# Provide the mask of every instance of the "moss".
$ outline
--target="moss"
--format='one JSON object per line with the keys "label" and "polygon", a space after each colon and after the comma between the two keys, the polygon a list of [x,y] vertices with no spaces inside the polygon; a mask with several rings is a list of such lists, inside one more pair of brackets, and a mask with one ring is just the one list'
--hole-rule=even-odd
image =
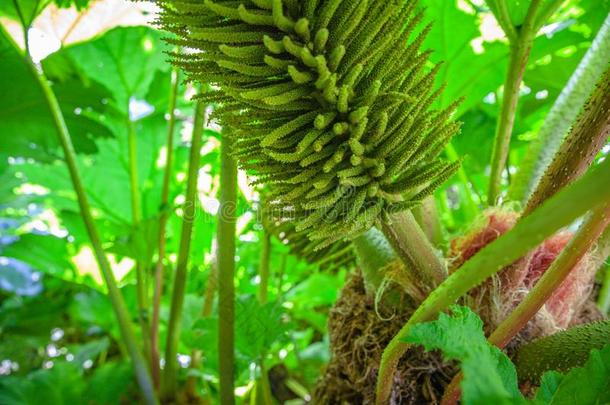
{"label": "moss", "polygon": [[[364,283],[361,275],[357,273],[350,276],[329,316],[329,330],[332,358],[315,390],[314,403],[325,404],[373,404],[377,371],[383,349],[408,318],[413,310],[414,303],[404,296],[401,304],[392,307],[382,306],[379,310],[387,320],[382,320],[376,313],[374,299],[365,292]],[[444,362],[438,353],[425,353],[421,350],[414,350],[409,352],[401,362],[396,375],[392,395],[392,404],[404,404],[439,403],[444,389],[456,370],[455,365]],[[399,313],[395,308],[403,308]]]}

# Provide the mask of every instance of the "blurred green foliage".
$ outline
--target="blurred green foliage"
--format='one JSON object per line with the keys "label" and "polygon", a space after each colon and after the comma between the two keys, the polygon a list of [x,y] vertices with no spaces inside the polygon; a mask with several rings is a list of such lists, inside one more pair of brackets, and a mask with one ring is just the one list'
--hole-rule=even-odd
{"label": "blurred green foliage", "polygon": [[[0,404],[36,404],[43,395],[46,404],[88,403],[111,404],[133,400],[136,390],[107,297],[94,261],[51,120],[41,94],[8,33],[0,29],[0,281]],[[149,27],[117,27],[85,41],[63,47],[40,61],[55,91],[75,143],[83,179],[105,247],[112,256],[113,267],[134,320],[136,307],[134,260],[154,260],[164,159],[171,75],[175,73],[167,61],[170,48],[162,39],[166,34]],[[329,356],[326,326],[328,311],[337,298],[350,268],[324,271],[293,256],[280,240],[272,239],[268,304],[260,305],[256,299],[262,227],[257,218],[258,191],[246,185],[244,172],[240,184],[236,286],[238,295],[237,320],[238,386],[245,387],[256,378],[255,363],[265,362],[266,370],[285,366],[291,379],[311,390]],[[434,49],[432,61],[444,63],[437,80],[448,87],[439,102],[442,107],[464,96],[458,115],[464,126],[452,145],[463,160],[463,173],[448,180],[435,199],[449,237],[461,231],[473,218],[465,203],[468,192],[480,204],[487,192],[488,164],[508,56],[506,40],[493,37],[493,18],[481,1],[422,0],[427,20],[435,22],[423,48]],[[609,0],[567,0],[537,38],[525,73],[509,161],[512,173],[554,101],[575,68],[610,9]],[[189,356],[194,349],[203,351],[202,367],[189,371],[187,356],[180,376],[196,375],[202,389],[213,391],[217,373],[215,350],[217,317],[201,317],[204,290],[210,277],[217,205],[220,133],[211,122],[204,133],[199,188],[199,197],[179,353]],[[194,89],[181,78],[176,113],[177,121],[167,250],[172,265],[177,254],[193,106],[189,101]],[[138,227],[132,224],[127,158],[127,120],[133,120],[137,135],[139,185],[144,219]],[[170,265],[162,302],[161,345],[165,341],[172,273]],[[29,24],[50,1],[18,0]],[[519,22],[530,1],[509,2],[511,18]],[[11,1],[1,1],[0,16],[12,20],[18,19]],[[55,1],[59,6],[86,9],[88,0]]]}

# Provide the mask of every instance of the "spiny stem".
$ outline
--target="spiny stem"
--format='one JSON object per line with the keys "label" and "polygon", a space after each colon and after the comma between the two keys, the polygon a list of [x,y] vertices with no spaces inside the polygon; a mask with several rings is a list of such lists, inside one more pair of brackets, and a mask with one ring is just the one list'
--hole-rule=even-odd
{"label": "spiny stem", "polygon": [[442,282],[447,277],[447,270],[445,265],[418,224],[410,210],[409,211],[391,214],[388,220],[381,221],[381,225],[382,231],[398,255],[403,261],[408,270],[415,273],[417,279],[422,281],[432,288]]}
{"label": "spiny stem", "polygon": [[592,349],[600,349],[610,342],[610,320],[605,320],[572,327],[567,330],[556,333],[550,336],[544,337],[524,345],[519,348],[514,360],[518,375],[520,380],[532,380],[536,383],[544,372],[551,370],[565,372],[574,367],[582,366],[588,358]]}
{"label": "spiny stem", "polygon": [[[565,248],[539,280],[525,298],[495,330],[488,338],[489,343],[503,349],[523,328],[531,320],[567,277],[576,265],[591,248],[610,221],[610,204],[604,204],[592,212]],[[460,388],[458,382],[461,376],[457,375],[447,389],[444,395],[443,405],[455,404],[460,395],[456,390]]]}
{"label": "spiny stem", "polygon": [[159,328],[161,299],[163,290],[164,268],[164,264],[166,248],[166,227],[169,215],[169,192],[171,180],[173,161],[174,131],[176,120],[175,112],[177,95],[179,86],[179,70],[173,70],[172,74],[168,109],[169,115],[167,134],[165,171],[162,186],[161,199],[160,203],[159,230],[157,242],[158,250],[158,258],[155,267],[155,271],[151,331],[151,359],[153,380],[157,389],[160,385],[160,365],[159,342]]}
{"label": "spiny stem", "polygon": [[197,102],[196,106],[190,152],[186,194],[183,212],[181,235],[172,296],[165,354],[165,369],[163,375],[162,387],[163,397],[170,399],[175,397],[177,386],[177,357],[177,351],[180,338],[180,328],[185,291],[192,232],[198,203],[197,188],[198,175],[200,162],[200,153],[202,142],[202,135],[205,124],[205,103]]}
{"label": "spiny stem", "polygon": [[[488,205],[495,205],[500,194],[502,179],[502,174],[506,165],[519,95],[519,90],[527,63],[536,31],[534,24],[535,18],[542,0],[532,0],[523,25],[518,31],[516,37],[508,34],[510,46],[510,58],[508,71],[504,86],[504,91],[500,114],[496,131],[491,161],[491,170],[488,194]],[[504,0],[497,1],[501,12]],[[509,20],[510,27],[515,28]]]}
{"label": "spiny stem", "polygon": [[430,294],[418,308],[409,320],[391,341],[383,352],[378,377],[376,405],[385,405],[391,391],[395,367],[402,356],[410,346],[401,340],[409,332],[413,325],[432,319],[472,288],[480,284],[486,279],[521,257],[559,229],[569,224],[593,208],[610,201],[610,189],[602,185],[610,183],[610,159],[603,162],[570,186],[561,191],[531,214],[523,218],[509,231],[485,247],[474,256],[462,265],[460,269],[452,274]]}
{"label": "spiny stem", "polygon": [[527,203],[524,213],[526,215],[564,186],[580,176],[587,170],[595,158],[598,152],[606,144],[610,131],[610,68],[607,68],[597,84],[595,89],[587,101],[580,115],[549,166]]}
{"label": "spiny stem", "polygon": [[146,362],[137,344],[136,337],[133,330],[129,314],[122,296],[118,288],[110,265],[103,249],[101,240],[92,215],[86,192],[83,185],[76,160],[76,156],[70,135],[56,97],[43,72],[34,65],[29,56],[25,54],[24,58],[43,93],[52,117],[59,140],[64,153],[65,159],[77,198],[82,218],[84,223],[99,267],[108,290],[108,294],[119,325],[122,337],[134,367],[137,380],[146,404],[157,404],[153,385]]}
{"label": "spiny stem", "polygon": [[235,403],[234,390],[234,339],[235,299],[234,273],[235,269],[235,243],[236,221],[237,185],[237,165],[231,154],[231,140],[225,131],[221,144],[220,193],[220,207],[218,215],[217,243],[218,249],[217,261],[219,300],[219,342],[218,352],[220,391],[220,402],[224,405],[231,405]]}
{"label": "spiny stem", "polygon": [[262,243],[259,267],[259,275],[260,279],[259,288],[259,302],[264,305],[267,301],[268,297],[269,267],[270,267],[271,241],[271,236],[267,231],[263,231],[262,239]]}
{"label": "spiny stem", "polygon": [[[202,306],[201,317],[205,319],[209,318],[212,315],[214,298],[218,283],[217,276],[217,258],[215,242],[214,241],[212,248],[212,258],[210,261],[208,278],[206,282],[203,305]],[[185,385],[185,391],[188,398],[194,400],[198,398],[196,387],[199,378],[195,375],[189,375]],[[203,351],[195,349],[191,353],[191,363],[189,368],[196,370],[202,365]],[[205,394],[209,397],[209,392]],[[206,403],[205,398],[203,403]]]}
{"label": "spiny stem", "polygon": [[544,174],[546,169],[552,161],[561,144],[588,98],[595,89],[595,84],[602,75],[607,66],[607,62],[610,58],[610,15],[608,15],[595,37],[591,45],[554,103],[537,135],[536,139],[529,144],[526,154],[520,163],[517,173],[510,186],[507,198],[512,201],[519,201],[525,204]]}

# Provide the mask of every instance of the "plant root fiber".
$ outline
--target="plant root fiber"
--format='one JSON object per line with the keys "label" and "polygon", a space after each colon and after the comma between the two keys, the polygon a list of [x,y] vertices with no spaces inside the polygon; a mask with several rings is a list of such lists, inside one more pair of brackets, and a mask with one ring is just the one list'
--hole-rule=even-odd
{"label": "plant root fiber", "polygon": [[[350,276],[329,316],[329,330],[332,358],[324,373],[318,382],[315,392],[314,403],[327,405],[342,404],[373,404],[375,397],[375,387],[380,358],[385,347],[407,320],[414,309],[407,306],[398,306],[404,310],[392,314],[393,309],[385,307],[375,309],[374,297],[366,294],[362,277],[358,271]],[[409,351],[401,361],[394,378],[394,384],[391,396],[391,404],[439,404],[445,388],[456,371],[455,364],[444,361],[438,352],[425,353],[422,348]],[[377,313],[383,312],[383,320]]]}

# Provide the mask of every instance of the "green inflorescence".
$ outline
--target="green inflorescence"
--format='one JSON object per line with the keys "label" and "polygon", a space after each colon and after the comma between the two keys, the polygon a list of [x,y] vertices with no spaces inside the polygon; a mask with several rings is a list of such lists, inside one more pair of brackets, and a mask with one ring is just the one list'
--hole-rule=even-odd
{"label": "green inflorescence", "polygon": [[283,222],[272,222],[265,227],[271,234],[276,236],[280,241],[288,246],[292,254],[311,264],[315,264],[322,270],[335,271],[344,267],[350,268],[354,266],[356,262],[356,257],[351,243],[344,241],[339,241],[328,246],[315,250],[316,245],[311,243],[305,232],[297,232],[293,223],[288,220]]}
{"label": "green inflorescence", "polygon": [[353,238],[369,228],[383,215],[410,208],[431,193],[457,169],[458,164],[439,160],[439,155],[448,141],[459,129],[459,124],[449,119],[457,103],[443,110],[430,108],[442,89],[434,89],[434,78],[439,65],[429,68],[428,53],[419,50],[429,26],[412,36],[423,16],[415,11],[417,0],[350,0],[246,0],[242,1],[200,0],[162,0],[161,25],[179,36],[175,42],[191,51],[174,55],[175,63],[189,73],[191,80],[215,84],[217,89],[201,96],[206,100],[218,104],[215,113],[222,123],[232,128],[235,155],[243,169],[250,170],[272,191],[268,203],[283,217],[295,219],[295,232],[304,232],[320,249],[338,240]]}

